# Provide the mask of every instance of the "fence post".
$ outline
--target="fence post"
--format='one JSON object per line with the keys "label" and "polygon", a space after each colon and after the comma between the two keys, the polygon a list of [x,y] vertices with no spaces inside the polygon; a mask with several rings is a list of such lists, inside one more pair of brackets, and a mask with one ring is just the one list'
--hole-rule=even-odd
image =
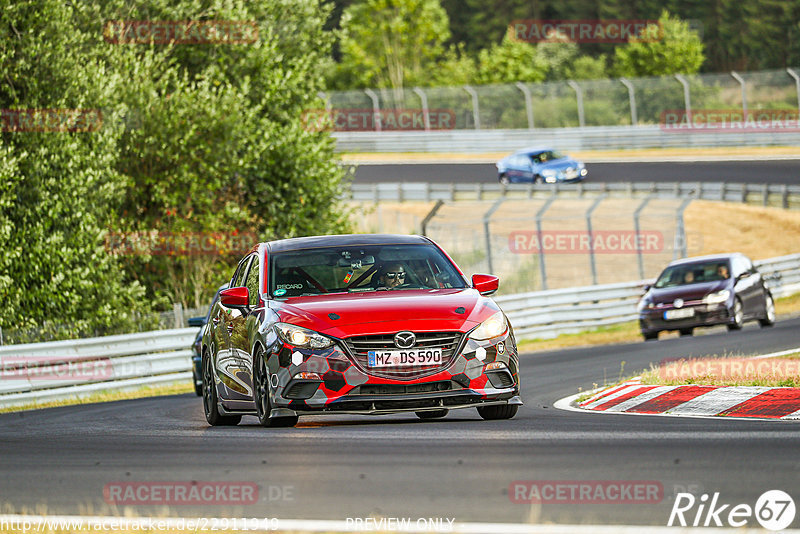
{"label": "fence post", "polygon": [[631,82],[627,79],[623,77],[619,81],[627,88],[629,96],[629,101],[631,118],[631,122],[632,126],[638,126],[638,117],[635,96],[634,88]]}
{"label": "fence post", "polygon": [[596,265],[593,246],[593,232],[591,218],[593,212],[605,198],[606,194],[601,194],[592,204],[585,214],[589,243],[590,264],[592,276],[593,285],[598,285]]}
{"label": "fence post", "polygon": [[585,127],[585,122],[583,100],[583,94],[582,90],[578,84],[573,80],[568,80],[567,83],[576,93],[577,105],[578,109],[579,127]]}
{"label": "fence post", "polygon": [[380,132],[382,128],[381,121],[380,112],[379,99],[376,93],[371,89],[365,89],[364,91],[367,96],[372,100],[373,108],[373,113],[374,129],[376,132]]}
{"label": "fence post", "polygon": [[174,324],[174,328],[179,329],[177,328],[182,328],[184,324],[184,320],[183,307],[181,303],[173,303]]}
{"label": "fence post", "polygon": [[0,327],[0,345],[1,347],[4,343],[3,338],[3,334],[2,327]]}
{"label": "fence post", "polygon": [[472,99],[473,111],[473,118],[476,130],[481,129],[480,123],[479,108],[478,96],[476,91],[469,85],[465,85],[464,88],[466,92],[470,95]]}
{"label": "fence post", "polygon": [[637,247],[638,268],[639,272],[639,279],[641,280],[645,279],[643,261],[643,255],[640,235],[641,231],[640,226],[640,217],[641,213],[653,197],[649,194],[639,205],[634,212],[634,224]]}
{"label": "fence post", "polygon": [[421,103],[423,111],[424,123],[425,131],[430,131],[430,121],[428,104],[427,97],[423,90],[418,87],[414,87],[412,91],[420,97]]}
{"label": "fence post", "polygon": [[798,111],[800,111],[800,77],[792,68],[787,68],[786,70],[789,75],[795,80],[795,84],[797,96],[798,104]]}
{"label": "fence post", "polygon": [[676,74],[675,77],[683,87],[684,92],[684,96],[686,117],[691,129],[692,123],[691,100],[690,95],[690,90],[688,82],[681,74]]}
{"label": "fence post", "polygon": [[525,100],[528,125],[530,130],[534,130],[534,115],[530,91],[526,85],[521,82],[516,82],[516,87],[523,93]]}
{"label": "fence post", "polygon": [[485,241],[489,273],[493,272],[492,248],[491,246],[490,221],[491,217],[505,200],[502,196],[501,198],[497,199],[490,209],[486,213],[483,218]]}
{"label": "fence post", "polygon": [[421,231],[423,236],[427,236],[427,226],[432,218],[433,218],[444,203],[444,200],[439,199],[431,210],[424,218],[421,223]]}
{"label": "fence post", "polygon": [[680,247],[681,258],[687,257],[687,250],[684,220],[683,213],[693,199],[691,197],[683,200],[676,213],[676,224],[675,243],[673,255],[673,260],[678,259],[678,248]]}
{"label": "fence post", "polygon": [[741,87],[741,97],[742,101],[743,121],[747,121],[747,104],[746,85],[745,81],[739,74],[734,71],[731,71],[731,75],[736,81],[740,83]]}
{"label": "fence post", "polygon": [[535,218],[537,230],[537,236],[539,247],[539,257],[540,272],[542,280],[542,289],[547,290],[547,281],[545,259],[545,251],[542,245],[542,218],[544,214],[553,202],[555,201],[556,197],[554,192],[547,200],[540,210],[536,214]]}

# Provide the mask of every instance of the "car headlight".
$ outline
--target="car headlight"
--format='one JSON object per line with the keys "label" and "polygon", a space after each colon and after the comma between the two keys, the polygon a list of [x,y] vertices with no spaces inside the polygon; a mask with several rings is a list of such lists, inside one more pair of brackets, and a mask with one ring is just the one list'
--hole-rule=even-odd
{"label": "car headlight", "polygon": [[327,348],[333,346],[333,340],[311,330],[290,324],[284,323],[278,323],[275,325],[280,338],[287,343],[300,348],[321,349]]}
{"label": "car headlight", "polygon": [[508,325],[504,315],[502,312],[497,312],[483,322],[469,334],[469,338],[476,340],[486,340],[503,335],[508,330]]}
{"label": "car headlight", "polygon": [[638,311],[642,312],[645,308],[650,309],[651,309],[655,306],[653,302],[647,299],[644,299],[640,300],[637,306]]}
{"label": "car headlight", "polygon": [[726,289],[715,293],[711,293],[707,295],[702,299],[705,304],[716,304],[723,303],[727,301],[730,295],[730,291]]}

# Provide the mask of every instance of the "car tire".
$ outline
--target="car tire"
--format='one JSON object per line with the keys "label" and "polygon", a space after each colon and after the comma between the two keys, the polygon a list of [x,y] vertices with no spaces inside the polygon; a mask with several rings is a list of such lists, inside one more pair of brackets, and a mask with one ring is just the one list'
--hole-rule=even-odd
{"label": "car tire", "polygon": [[253,357],[254,367],[253,393],[257,417],[261,426],[266,427],[292,427],[296,425],[298,421],[298,416],[282,417],[269,418],[272,409],[269,392],[269,375],[265,359],[263,358],[261,350],[257,350]]}
{"label": "car tire", "polygon": [[642,332],[643,337],[645,342],[646,341],[657,341],[658,339],[658,332]]}
{"label": "car tire", "polygon": [[774,301],[771,295],[767,294],[765,298],[765,314],[764,318],[760,319],[759,323],[761,327],[772,327],[775,323],[775,310]]}
{"label": "car tire", "polygon": [[508,176],[504,173],[499,176],[499,183],[503,185],[509,185],[510,183]]}
{"label": "car tire", "polygon": [[727,327],[729,331],[740,330],[743,325],[743,306],[740,299],[737,297],[734,301],[732,316],[732,322],[728,323]]}
{"label": "car tire", "polygon": [[535,184],[541,184],[543,183],[543,179],[541,175],[535,175],[532,180],[532,183]]}
{"label": "car tire", "polygon": [[198,381],[194,380],[194,389],[196,396],[201,397],[202,397],[203,393],[203,387],[202,382],[201,380],[198,384]]}
{"label": "car tire", "polygon": [[216,388],[212,373],[211,360],[206,354],[202,359],[203,376],[202,389],[202,393],[205,417],[210,426],[236,426],[241,420],[241,415],[223,415],[219,412]]}
{"label": "car tire", "polygon": [[495,405],[479,407],[477,409],[480,416],[485,420],[497,420],[510,419],[514,417],[518,409],[518,405],[506,404],[504,405]]}
{"label": "car tire", "polygon": [[449,413],[449,409],[440,409],[442,410],[422,411],[418,411],[414,413],[419,419],[426,420],[443,418]]}
{"label": "car tire", "polygon": [[683,328],[685,329],[680,329],[679,332],[681,337],[688,337],[693,335],[693,328]]}

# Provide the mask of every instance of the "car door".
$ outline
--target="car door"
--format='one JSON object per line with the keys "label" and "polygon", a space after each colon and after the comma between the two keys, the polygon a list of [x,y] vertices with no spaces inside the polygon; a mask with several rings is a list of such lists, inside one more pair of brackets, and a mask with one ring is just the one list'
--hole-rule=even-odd
{"label": "car door", "polygon": [[753,317],[763,312],[762,282],[759,274],[754,268],[750,260],[742,256],[733,257],[732,264],[733,275],[735,278],[735,292],[742,302],[743,308],[743,312],[746,317]]}
{"label": "car door", "polygon": [[236,310],[240,313],[233,318],[230,338],[232,355],[236,360],[237,369],[236,374],[237,379],[248,391],[249,395],[252,395],[253,381],[252,355],[251,354],[253,334],[258,328],[258,316],[257,311],[260,305],[260,288],[259,259],[258,254],[254,253],[248,269],[242,284],[248,289],[249,297],[249,308],[245,310]]}
{"label": "car door", "polygon": [[[213,341],[216,347],[215,364],[217,373],[223,383],[218,389],[218,397],[223,400],[243,400],[251,392],[247,383],[238,378],[241,359],[235,352],[232,341],[232,335],[238,322],[243,321],[241,310],[225,306],[222,302],[218,302],[212,314],[211,321],[211,326],[213,333]],[[230,288],[241,287],[244,283],[248,268],[252,260],[252,256],[247,256],[240,263],[229,285]]]}

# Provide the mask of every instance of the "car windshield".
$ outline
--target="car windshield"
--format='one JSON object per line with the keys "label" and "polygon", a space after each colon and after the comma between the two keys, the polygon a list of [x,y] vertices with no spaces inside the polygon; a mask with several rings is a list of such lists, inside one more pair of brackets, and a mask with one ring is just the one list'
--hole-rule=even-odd
{"label": "car windshield", "polygon": [[339,292],[354,292],[387,290],[465,288],[465,281],[449,260],[433,245],[371,245],[366,246],[347,246],[279,252],[270,255],[270,294],[278,298]]}
{"label": "car windshield", "polygon": [[655,288],[660,288],[673,287],[722,280],[730,277],[730,263],[726,260],[676,265],[667,267],[659,277],[654,285]]}
{"label": "car windshield", "polygon": [[534,163],[543,163],[566,157],[563,154],[557,151],[545,151],[540,153],[534,154],[531,155],[531,158]]}

